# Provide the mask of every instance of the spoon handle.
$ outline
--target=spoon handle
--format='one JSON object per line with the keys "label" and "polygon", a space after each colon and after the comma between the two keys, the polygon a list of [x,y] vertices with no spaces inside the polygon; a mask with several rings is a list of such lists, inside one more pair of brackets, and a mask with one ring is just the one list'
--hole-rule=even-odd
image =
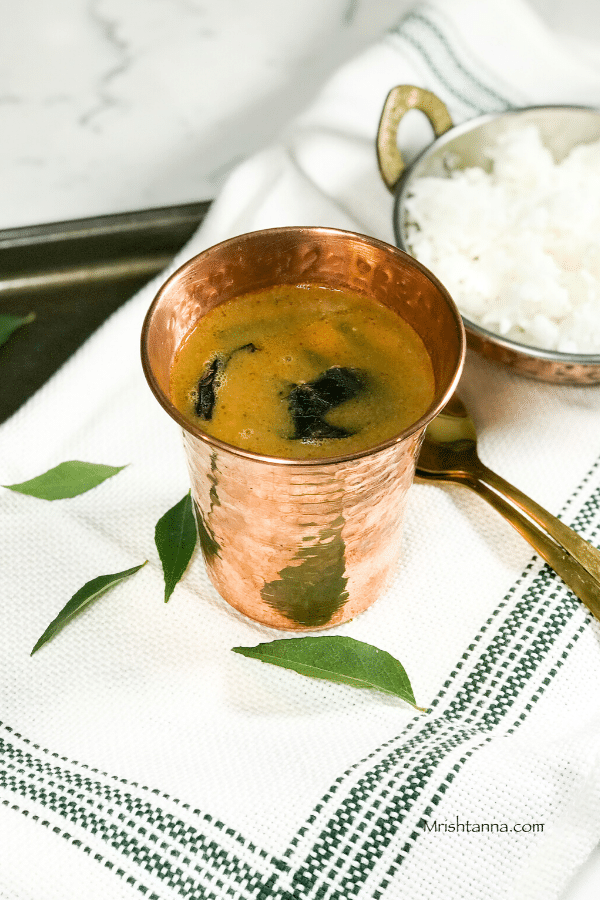
{"label": "spoon handle", "polygon": [[550,534],[525,515],[519,508],[514,506],[503,496],[495,491],[484,480],[471,479],[459,481],[463,485],[471,488],[475,491],[501,514],[531,545],[537,552],[565,582],[596,618],[600,621],[600,583],[577,558],[551,537]]}
{"label": "spoon handle", "polygon": [[517,506],[539,525],[599,582],[600,582],[600,552],[572,529],[550,513],[514,486],[482,464],[477,473],[478,477],[495,491],[506,497],[509,501]]}

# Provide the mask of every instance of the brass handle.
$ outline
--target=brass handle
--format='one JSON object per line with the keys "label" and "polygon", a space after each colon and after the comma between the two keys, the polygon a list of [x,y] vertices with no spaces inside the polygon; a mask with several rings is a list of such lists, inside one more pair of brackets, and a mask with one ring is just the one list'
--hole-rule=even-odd
{"label": "brass handle", "polygon": [[518,507],[542,528],[575,559],[600,583],[600,551],[582,538],[572,529],[514,486],[482,464],[481,468],[478,472],[479,477],[495,491],[506,497],[510,502]]}
{"label": "brass handle", "polygon": [[401,119],[410,109],[416,109],[424,113],[431,123],[435,136],[438,137],[452,127],[453,123],[445,104],[432,92],[413,85],[398,85],[390,91],[385,102],[379,124],[377,138],[377,153],[379,168],[384,182],[392,193],[406,167],[397,145],[397,134]]}
{"label": "brass handle", "polygon": [[537,552],[563,580],[596,618],[600,621],[600,584],[589,571],[546,532],[526,516],[520,509],[513,506],[502,496],[498,494],[486,483],[478,480],[468,481],[461,480],[460,483],[473,489],[505,518],[530,544]]}
{"label": "brass handle", "polygon": [[[520,533],[581,600],[595,617],[600,621],[600,579],[598,575],[600,552],[565,525],[517,489],[480,463],[474,471],[464,471],[446,472],[438,478],[430,476],[423,480],[448,481],[472,489],[490,504]],[[506,498],[514,498],[515,506]],[[550,527],[547,531],[542,523],[547,523]],[[553,527],[558,521],[560,528]]]}

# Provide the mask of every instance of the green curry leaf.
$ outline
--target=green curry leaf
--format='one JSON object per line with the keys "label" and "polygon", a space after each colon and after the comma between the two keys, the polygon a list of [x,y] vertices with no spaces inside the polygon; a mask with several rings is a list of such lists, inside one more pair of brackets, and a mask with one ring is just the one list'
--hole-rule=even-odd
{"label": "green curry leaf", "polygon": [[6,314],[0,315],[0,345],[7,341],[14,331],[23,326],[30,323],[35,319],[35,313],[31,313],[26,316],[18,316]]}
{"label": "green curry leaf", "polygon": [[176,585],[187,568],[196,545],[197,537],[196,523],[193,512],[191,495],[189,491],[181,500],[158,520],[155,530],[155,541],[163,569],[165,585],[165,592],[164,601],[168,601]]}
{"label": "green curry leaf", "polygon": [[346,636],[320,636],[277,640],[252,647],[232,647],[233,652],[289,669],[306,676],[359,687],[374,689],[400,698],[420,711],[426,711],[417,706],[409,679],[403,665],[390,654],[371,645]]}
{"label": "green curry leaf", "polygon": [[118,573],[100,576],[96,577],[85,584],[76,592],[63,608],[58,615],[50,624],[39,639],[31,652],[31,656],[44,644],[63,628],[65,624],[84,608],[119,582],[132,575],[145,565],[146,562],[124,571]]}
{"label": "green curry leaf", "polygon": [[74,460],[64,462],[36,477],[25,482],[2,486],[13,491],[49,501],[74,497],[93,488],[122,470],[125,466],[117,467]]}

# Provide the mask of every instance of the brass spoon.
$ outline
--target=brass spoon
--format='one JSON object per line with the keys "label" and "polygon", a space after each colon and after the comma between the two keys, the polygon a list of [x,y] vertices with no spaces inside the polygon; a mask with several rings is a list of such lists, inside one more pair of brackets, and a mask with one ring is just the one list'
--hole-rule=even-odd
{"label": "brass spoon", "polygon": [[486,500],[512,524],[583,602],[596,618],[600,619],[600,552],[571,529],[522,492],[486,467],[480,460],[477,454],[475,427],[462,402],[454,395],[442,411],[427,427],[423,444],[417,461],[416,476],[424,480],[448,481],[471,488]]}

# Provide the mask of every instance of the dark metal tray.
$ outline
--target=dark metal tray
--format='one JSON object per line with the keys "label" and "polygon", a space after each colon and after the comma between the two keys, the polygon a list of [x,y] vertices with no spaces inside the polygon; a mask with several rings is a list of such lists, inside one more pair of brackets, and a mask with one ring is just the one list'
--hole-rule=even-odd
{"label": "dark metal tray", "polygon": [[0,422],[5,421],[42,385],[106,318],[154,276],[164,269],[201,223],[211,203],[205,202],[0,231],[0,313],[18,315],[36,314],[32,322],[14,332],[0,348]]}

